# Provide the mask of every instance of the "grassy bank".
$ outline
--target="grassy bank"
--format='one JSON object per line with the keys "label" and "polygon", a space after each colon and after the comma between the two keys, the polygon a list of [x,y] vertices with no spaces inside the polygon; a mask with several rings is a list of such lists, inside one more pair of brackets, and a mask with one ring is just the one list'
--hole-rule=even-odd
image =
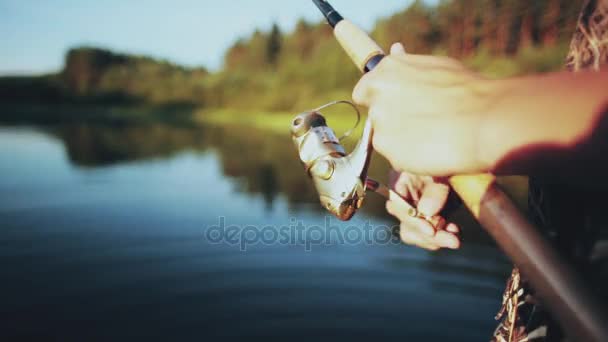
{"label": "grassy bank", "polygon": [[[157,123],[198,125],[210,124],[226,126],[244,126],[277,133],[284,134],[289,132],[290,124],[297,113],[264,111],[258,110],[245,111],[233,109],[208,109],[186,106],[169,106],[147,105],[130,106],[110,104],[106,105],[50,104],[6,104],[0,104],[0,122],[8,124],[38,124],[42,125],[66,123],[134,124]],[[356,118],[354,114],[343,107],[338,107],[323,111],[331,127],[338,131],[347,131],[354,123]]]}

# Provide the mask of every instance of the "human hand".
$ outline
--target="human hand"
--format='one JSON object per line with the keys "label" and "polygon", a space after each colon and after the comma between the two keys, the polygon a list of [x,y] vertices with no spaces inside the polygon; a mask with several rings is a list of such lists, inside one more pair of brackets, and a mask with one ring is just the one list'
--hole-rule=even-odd
{"label": "human hand", "polygon": [[374,70],[363,77],[354,89],[353,98],[355,102],[368,107],[374,130],[373,143],[376,150],[385,156],[396,170],[435,176],[445,176],[483,171],[484,167],[478,160],[478,132],[484,110],[489,102],[490,81],[485,80],[470,71],[457,61],[449,58],[406,54],[402,44],[394,44],[391,49],[391,54],[385,57]]}
{"label": "human hand", "polygon": [[439,214],[446,204],[450,189],[449,185],[436,181],[430,176],[419,176],[407,173],[390,172],[389,182],[393,190],[404,199],[390,200],[386,203],[387,211],[401,221],[400,228],[400,237],[404,243],[417,246],[425,249],[435,251],[442,248],[456,249],[460,248],[460,240],[458,235],[460,231],[459,227],[453,223],[449,223],[443,227],[435,227],[428,221],[421,218],[413,217],[408,214],[409,203],[417,207],[418,211],[426,217],[433,217]]}

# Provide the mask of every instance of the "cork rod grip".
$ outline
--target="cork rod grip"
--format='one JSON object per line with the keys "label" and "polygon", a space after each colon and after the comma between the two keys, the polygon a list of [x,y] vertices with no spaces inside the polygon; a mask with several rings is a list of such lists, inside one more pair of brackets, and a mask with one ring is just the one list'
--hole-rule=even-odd
{"label": "cork rod grip", "polygon": [[461,175],[453,176],[449,179],[449,183],[462,200],[465,205],[469,209],[476,219],[479,219],[482,209],[484,197],[490,190],[494,190],[504,196],[504,200],[508,200],[507,196],[500,190],[496,184],[496,177],[491,174],[478,174],[476,175]]}
{"label": "cork rod grip", "polygon": [[347,20],[342,20],[334,27],[334,34],[337,40],[360,71],[365,72],[368,61],[374,57],[380,55],[384,55],[383,51],[374,40],[371,39],[367,33],[349,21]]}

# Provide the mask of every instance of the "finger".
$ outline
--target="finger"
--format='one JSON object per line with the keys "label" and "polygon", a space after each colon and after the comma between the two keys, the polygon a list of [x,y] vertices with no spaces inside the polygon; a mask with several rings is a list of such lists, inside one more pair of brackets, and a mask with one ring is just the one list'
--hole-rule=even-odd
{"label": "finger", "polygon": [[439,215],[434,216],[429,218],[425,218],[426,221],[430,222],[433,227],[434,227],[436,231],[438,230],[442,230],[446,229],[447,222],[446,219]]}
{"label": "finger", "polygon": [[394,190],[398,194],[402,197],[407,200],[411,199],[410,189],[408,185],[409,182],[407,173],[402,173],[391,170],[389,174],[389,180],[390,188]]}
{"label": "finger", "polygon": [[416,228],[418,232],[419,232],[424,236],[429,237],[433,237],[436,235],[437,231],[435,227],[428,221],[424,219],[418,218],[408,217],[408,221],[410,222],[412,226]]}
{"label": "finger", "polygon": [[407,208],[405,208],[396,201],[390,200],[389,199],[386,203],[386,208],[387,212],[396,218],[400,221],[405,221],[408,217]]}
{"label": "finger", "polygon": [[422,236],[414,230],[410,229],[410,227],[406,224],[402,224],[400,227],[400,237],[402,241],[406,244],[418,246],[418,247],[429,250],[434,251],[438,250],[440,247],[436,244]]}
{"label": "finger", "polygon": [[412,229],[425,236],[432,237],[436,235],[436,230],[431,223],[423,219],[409,216],[408,212],[409,206],[405,206],[397,201],[387,201],[386,206],[387,212],[398,219],[404,224],[406,224]]}
{"label": "finger", "polygon": [[[441,227],[436,227],[433,223],[426,219],[412,215],[413,206],[405,200],[397,195],[391,197],[391,199],[386,202],[386,206],[387,212],[397,218],[402,222],[405,222],[416,228],[421,234],[428,236],[434,236],[437,229],[441,229]],[[443,218],[444,226],[446,221]]]}
{"label": "finger", "polygon": [[390,49],[390,54],[393,55],[406,55],[406,52],[404,47],[402,43],[393,43]]}
{"label": "finger", "polygon": [[457,225],[453,223],[449,223],[446,228],[445,230],[451,233],[456,234],[460,233],[460,229]]}
{"label": "finger", "polygon": [[434,238],[433,239],[433,243],[441,247],[445,248],[454,249],[458,249],[460,246],[460,241],[457,236],[453,234],[446,231],[438,231]]}
{"label": "finger", "polygon": [[392,189],[400,195],[409,202],[411,199],[411,203],[417,203],[420,197],[421,191],[424,185],[424,184],[420,177],[406,172],[399,173],[395,173],[397,177],[392,179]]}
{"label": "finger", "polygon": [[411,182],[409,182],[405,185],[407,186],[407,190],[413,203],[416,204],[417,204],[420,198],[420,187],[418,187]]}
{"label": "finger", "polygon": [[445,205],[449,194],[450,189],[448,185],[442,184],[428,184],[424,189],[421,197],[419,201],[417,206],[418,210],[426,216],[431,217],[437,215]]}
{"label": "finger", "polygon": [[389,173],[389,180],[390,188],[402,197],[407,200],[414,204],[418,202],[420,198],[421,193],[421,189],[423,189],[425,182],[423,178],[419,176],[405,172],[399,172],[392,170]]}
{"label": "finger", "polygon": [[441,68],[451,70],[461,69],[462,67],[461,63],[456,60],[450,58],[444,57],[425,55],[410,54],[406,54],[407,61],[418,67],[423,68]]}
{"label": "finger", "polygon": [[415,175],[410,175],[409,178],[410,179],[409,184],[411,191],[411,198],[412,196],[413,203],[417,204],[420,200],[422,193],[422,192],[425,187],[425,183],[423,177],[422,177]]}
{"label": "finger", "polygon": [[372,138],[372,142],[373,150],[381,155],[388,160],[392,167],[397,167],[392,161],[389,156],[391,143],[392,139],[388,136],[378,132],[382,132],[385,128],[381,128],[381,120],[375,120],[375,113],[372,108],[368,113],[368,118],[372,119],[372,125],[374,129],[374,134]]}
{"label": "finger", "polygon": [[401,175],[401,172],[399,172],[393,169],[390,169],[388,173],[388,182],[389,188],[394,189],[397,182],[398,182]]}
{"label": "finger", "polygon": [[371,80],[368,73],[363,76],[359,81],[355,87],[352,94],[353,101],[357,104],[364,106],[369,107],[372,101],[373,93],[373,89],[371,84]]}

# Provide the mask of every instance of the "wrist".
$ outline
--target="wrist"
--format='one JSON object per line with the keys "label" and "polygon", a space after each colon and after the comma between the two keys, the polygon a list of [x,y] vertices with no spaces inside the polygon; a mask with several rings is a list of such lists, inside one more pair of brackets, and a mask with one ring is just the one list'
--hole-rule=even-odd
{"label": "wrist", "polygon": [[508,116],[503,115],[501,111],[504,104],[512,96],[516,89],[512,83],[508,80],[495,80],[485,79],[479,81],[478,90],[478,111],[479,123],[477,127],[477,164],[480,172],[490,172],[494,171],[502,156],[505,149],[505,144],[510,140],[505,136],[510,135],[508,121]]}

